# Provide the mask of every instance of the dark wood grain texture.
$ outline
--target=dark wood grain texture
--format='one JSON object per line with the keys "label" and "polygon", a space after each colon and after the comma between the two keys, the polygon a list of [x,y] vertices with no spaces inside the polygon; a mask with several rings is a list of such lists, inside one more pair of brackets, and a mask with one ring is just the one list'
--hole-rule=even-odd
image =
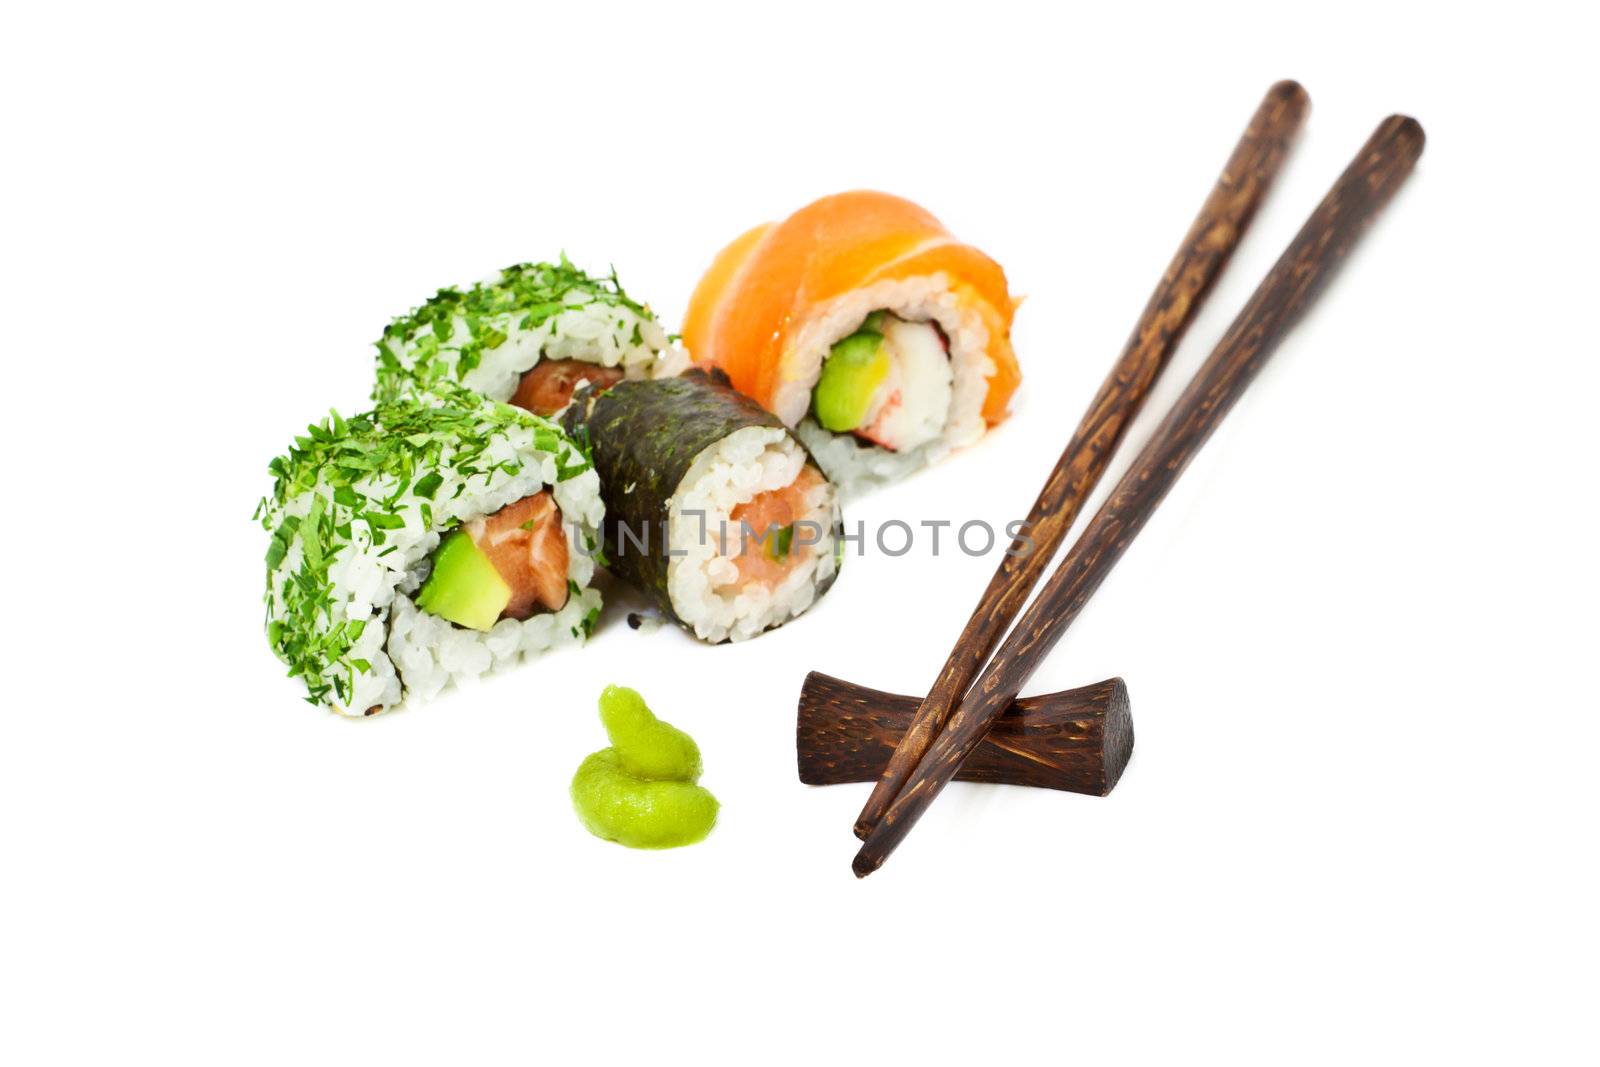
{"label": "dark wood grain texture", "polygon": [[[1128,691],[1122,679],[1110,679],[1083,688],[1016,700],[1006,709],[957,773],[956,780],[1028,786],[1102,796],[1111,792],[1132,754],[1134,735]],[[811,672],[802,686],[797,715],[797,758],[800,781],[814,786],[874,781],[919,707],[919,699],[861,687],[819,672]]]}
{"label": "dark wood grain texture", "polygon": [[976,685],[970,690],[855,857],[853,868],[859,877],[875,871],[902,840],[939,792],[956,774],[1131,543],[1163,497],[1276,348],[1324,288],[1369,225],[1410,174],[1424,147],[1424,133],[1416,120],[1396,115],[1381,124],[1325,197],[1257,290],[1002,646]]}
{"label": "dark wood grain texture", "polygon": [[1123,435],[1233,253],[1279,169],[1310,105],[1304,89],[1286,80],[1269,89],[1148,302],[1124,348],[1059,459],[1027,517],[1024,529],[1004,557],[856,822],[855,833],[864,838],[893,799],[1016,616],[1098,482]]}

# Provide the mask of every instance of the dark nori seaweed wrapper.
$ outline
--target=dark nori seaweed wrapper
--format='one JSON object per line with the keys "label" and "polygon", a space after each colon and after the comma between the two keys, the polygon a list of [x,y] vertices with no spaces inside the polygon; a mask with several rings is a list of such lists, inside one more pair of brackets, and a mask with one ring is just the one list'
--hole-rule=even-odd
{"label": "dark nori seaweed wrapper", "polygon": [[[667,616],[693,631],[673,610],[667,588],[668,548],[665,535],[669,502],[699,453],[742,428],[757,426],[784,428],[776,417],[727,384],[726,375],[694,369],[676,378],[627,380],[599,393],[580,390],[562,419],[564,427],[577,441],[587,441],[600,480],[605,513],[602,529],[609,570],[647,592]],[[648,532],[646,551],[638,545]],[[620,532],[625,525],[630,533],[625,541]]]}

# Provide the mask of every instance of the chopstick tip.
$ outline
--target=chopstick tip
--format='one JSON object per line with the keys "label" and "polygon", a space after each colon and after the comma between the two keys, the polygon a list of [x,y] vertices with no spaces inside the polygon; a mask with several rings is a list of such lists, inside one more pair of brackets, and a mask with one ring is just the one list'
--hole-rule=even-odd
{"label": "chopstick tip", "polygon": [[1297,81],[1293,79],[1284,79],[1275,83],[1269,90],[1267,95],[1288,102],[1294,102],[1301,106],[1309,105],[1309,95],[1303,86]]}
{"label": "chopstick tip", "polygon": [[1304,121],[1310,109],[1310,98],[1304,87],[1294,79],[1284,79],[1273,84],[1266,93],[1261,106],[1262,111],[1274,116],[1270,121],[1282,125],[1285,130],[1296,130]]}
{"label": "chopstick tip", "polygon": [[1414,117],[1397,113],[1390,115],[1379,124],[1368,143],[1368,149],[1396,160],[1406,173],[1421,158],[1426,142],[1426,135],[1420,123]]}
{"label": "chopstick tip", "polygon": [[852,860],[852,870],[858,879],[862,879],[876,871],[882,864],[882,859],[868,854],[867,848],[863,847]]}
{"label": "chopstick tip", "polygon": [[1386,122],[1393,130],[1396,136],[1402,136],[1407,139],[1414,142],[1414,149],[1419,155],[1426,144],[1426,134],[1420,123],[1413,117],[1401,114],[1395,114],[1390,116]]}

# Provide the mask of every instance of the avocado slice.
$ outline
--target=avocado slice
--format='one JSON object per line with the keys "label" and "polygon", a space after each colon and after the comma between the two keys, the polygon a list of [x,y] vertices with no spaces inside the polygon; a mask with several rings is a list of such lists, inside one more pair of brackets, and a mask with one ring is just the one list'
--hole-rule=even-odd
{"label": "avocado slice", "polygon": [[461,626],[486,632],[496,623],[511,598],[511,590],[491,561],[464,531],[458,530],[447,536],[435,553],[433,570],[416,597],[417,607]]}
{"label": "avocado slice", "polygon": [[767,533],[762,546],[765,557],[772,562],[781,563],[785,561],[790,553],[792,546],[795,527],[792,523]]}
{"label": "avocado slice", "polygon": [[824,363],[813,397],[813,409],[818,422],[827,430],[838,433],[854,430],[862,423],[870,407],[874,393],[890,370],[890,360],[884,349],[884,335],[866,326],[836,343]]}

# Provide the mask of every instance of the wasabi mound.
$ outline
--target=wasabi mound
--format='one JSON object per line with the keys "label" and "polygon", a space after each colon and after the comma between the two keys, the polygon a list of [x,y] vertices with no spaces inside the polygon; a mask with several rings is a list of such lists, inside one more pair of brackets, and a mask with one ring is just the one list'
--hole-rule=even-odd
{"label": "wasabi mound", "polygon": [[599,712],[612,746],[586,756],[571,782],[570,793],[580,821],[595,836],[633,848],[658,849],[678,847],[702,841],[713,827],[720,807],[712,793],[696,784],[703,768],[698,746],[686,733],[656,718],[635,690],[610,685],[599,698]]}

